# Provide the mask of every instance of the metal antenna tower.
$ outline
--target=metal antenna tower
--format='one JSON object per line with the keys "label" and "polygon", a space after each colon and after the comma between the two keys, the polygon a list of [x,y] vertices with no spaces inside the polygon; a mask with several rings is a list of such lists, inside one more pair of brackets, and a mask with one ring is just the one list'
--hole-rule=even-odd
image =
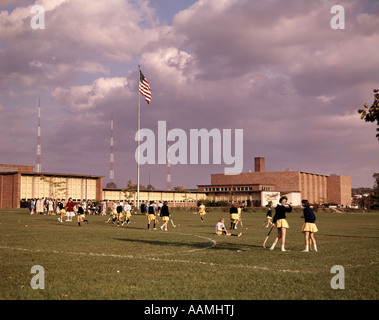
{"label": "metal antenna tower", "polygon": [[39,173],[41,172],[41,136],[40,117],[41,116],[40,109],[40,100],[39,98],[38,113],[38,132],[37,141],[36,160],[36,172]]}

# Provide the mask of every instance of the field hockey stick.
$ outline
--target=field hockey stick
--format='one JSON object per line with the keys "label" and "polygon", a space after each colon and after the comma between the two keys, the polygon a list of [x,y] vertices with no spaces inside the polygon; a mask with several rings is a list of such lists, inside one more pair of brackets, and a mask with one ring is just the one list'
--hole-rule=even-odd
{"label": "field hockey stick", "polygon": [[265,239],[263,245],[264,249],[265,248],[267,247],[265,246],[270,234],[274,227],[274,226],[273,224],[268,233],[268,234]]}
{"label": "field hockey stick", "polygon": [[177,227],[176,226],[173,221],[174,220],[170,219],[171,223],[172,223],[173,227]]}

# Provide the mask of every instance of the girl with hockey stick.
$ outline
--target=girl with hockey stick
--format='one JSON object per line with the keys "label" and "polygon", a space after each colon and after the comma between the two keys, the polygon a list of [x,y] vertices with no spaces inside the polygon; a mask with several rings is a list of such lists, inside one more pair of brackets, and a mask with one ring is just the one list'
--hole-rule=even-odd
{"label": "girl with hockey stick", "polygon": [[285,247],[286,233],[286,229],[289,228],[288,221],[287,223],[286,216],[286,212],[291,212],[292,208],[291,204],[290,204],[286,206],[286,205],[288,198],[284,196],[280,198],[279,203],[276,208],[276,211],[273,220],[273,224],[277,228],[278,232],[278,234],[269,250],[274,250],[275,247],[280,238],[281,240],[281,251],[286,251]]}

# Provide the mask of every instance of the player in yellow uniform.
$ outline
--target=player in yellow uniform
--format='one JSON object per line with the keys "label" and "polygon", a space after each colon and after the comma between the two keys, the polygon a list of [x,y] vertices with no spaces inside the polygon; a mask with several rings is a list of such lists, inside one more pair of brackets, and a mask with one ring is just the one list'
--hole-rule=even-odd
{"label": "player in yellow uniform", "polygon": [[154,204],[154,201],[150,201],[150,204],[148,210],[148,230],[150,229],[150,225],[151,221],[154,221],[153,230],[157,230],[156,227],[156,221],[157,223],[156,216],[156,207],[152,204]]}
{"label": "player in yellow uniform", "polygon": [[127,224],[127,226],[130,222],[131,213],[131,209],[132,211],[130,203],[127,202],[124,207],[124,211],[125,219],[122,224],[123,226],[126,222]]}
{"label": "player in yellow uniform", "polygon": [[170,214],[168,206],[168,202],[166,201],[165,200],[162,206],[160,211],[162,220],[164,221],[164,224],[160,227],[163,232],[163,229],[164,227],[166,232],[167,230],[167,226],[168,222],[170,219]]}
{"label": "player in yellow uniform", "polygon": [[77,216],[77,221],[79,226],[81,226],[81,224],[80,223],[84,221],[88,224],[88,220],[85,217],[84,209],[83,208],[80,202],[78,203]]}
{"label": "player in yellow uniform", "polygon": [[120,226],[121,221],[122,223],[123,212],[123,208],[120,202],[117,202],[116,213],[117,211],[117,226]]}
{"label": "player in yellow uniform", "polygon": [[62,218],[64,218],[62,217],[66,214],[66,210],[64,209],[64,205],[62,201],[59,201],[58,204],[59,211],[61,216],[58,219],[59,222],[63,222]]}
{"label": "player in yellow uniform", "polygon": [[117,218],[117,203],[115,202],[113,202],[111,209],[111,217],[105,222],[108,223],[112,218],[112,224],[114,224]]}
{"label": "player in yellow uniform", "polygon": [[205,220],[203,219],[206,214],[205,206],[202,202],[201,205],[199,207],[198,213],[199,213],[201,220],[202,223]]}
{"label": "player in yellow uniform", "polygon": [[226,230],[224,222],[224,218],[220,218],[219,222],[216,224],[215,231],[217,235],[235,236],[236,236],[240,237],[242,234],[242,232],[237,235],[236,234],[232,234]]}
{"label": "player in yellow uniform", "polygon": [[230,229],[236,229],[236,225],[238,221],[239,218],[238,213],[238,207],[237,209],[233,203],[230,209],[230,215],[231,225]]}

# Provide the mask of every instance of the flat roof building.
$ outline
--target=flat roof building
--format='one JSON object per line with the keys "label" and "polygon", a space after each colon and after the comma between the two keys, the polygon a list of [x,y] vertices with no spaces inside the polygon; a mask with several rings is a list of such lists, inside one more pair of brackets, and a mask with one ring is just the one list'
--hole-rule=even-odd
{"label": "flat roof building", "polygon": [[294,199],[293,205],[301,205],[301,199],[306,199],[311,203],[317,204],[328,203],[333,203],[346,206],[351,206],[351,177],[347,176],[329,175],[320,174],[301,171],[295,171],[289,170],[277,172],[265,172],[265,157],[254,158],[255,172],[244,172],[236,175],[216,174],[211,174],[211,185],[198,185],[199,190],[206,191],[209,198],[222,201],[229,196],[231,192],[234,192],[235,197],[238,201],[251,200],[260,200],[262,206],[266,204],[261,193],[269,191],[274,192],[278,192],[282,195],[286,195]]}
{"label": "flat roof building", "polygon": [[70,197],[75,200],[86,199],[96,201],[102,200],[102,190],[103,176],[72,174],[61,174],[44,172],[40,173],[33,172],[33,166],[23,166],[0,164],[0,208],[19,208],[21,200],[29,200],[35,198],[42,198],[44,197],[56,199],[67,199]]}
{"label": "flat roof building", "polygon": [[[108,202],[129,200],[136,203],[137,194],[136,190],[130,193],[121,188],[103,188],[103,176],[72,174],[49,173],[45,172],[39,173],[33,172],[33,166],[0,164],[0,208],[20,208],[21,202],[36,198],[44,198],[61,199],[66,200],[71,197],[75,202],[84,199],[99,202],[103,200]],[[207,198],[206,193],[196,190],[188,190],[188,192],[183,192],[172,190],[153,190],[140,190],[140,202],[144,201],[166,201],[173,207],[197,206],[197,201],[203,200]]]}

